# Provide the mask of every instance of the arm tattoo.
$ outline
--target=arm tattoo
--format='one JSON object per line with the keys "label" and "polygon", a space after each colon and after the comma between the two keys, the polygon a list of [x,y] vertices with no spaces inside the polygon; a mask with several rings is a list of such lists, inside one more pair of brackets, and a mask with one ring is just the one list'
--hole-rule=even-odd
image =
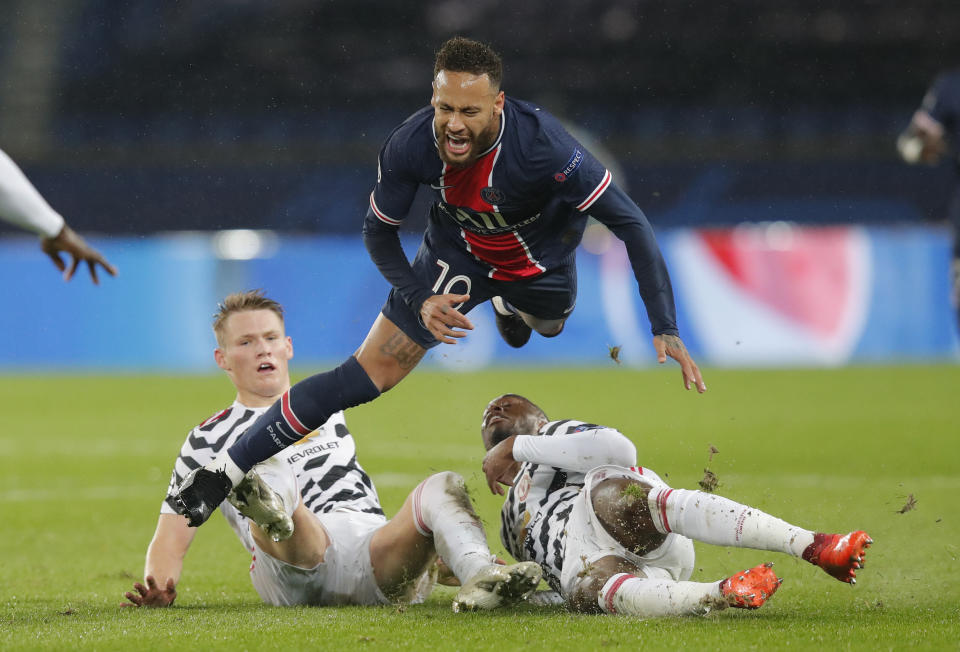
{"label": "arm tattoo", "polygon": [[675,335],[661,335],[666,347],[667,351],[672,351],[677,353],[681,353],[685,352],[685,347],[681,339]]}

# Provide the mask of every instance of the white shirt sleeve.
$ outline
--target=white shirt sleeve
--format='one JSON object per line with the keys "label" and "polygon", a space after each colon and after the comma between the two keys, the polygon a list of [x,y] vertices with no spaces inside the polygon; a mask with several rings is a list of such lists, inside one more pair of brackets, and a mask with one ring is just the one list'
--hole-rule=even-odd
{"label": "white shirt sleeve", "polygon": [[636,466],[636,449],[633,443],[618,431],[610,428],[602,428],[565,435],[547,436],[520,435],[514,440],[513,455],[517,461],[541,464],[577,472],[586,472],[598,466],[609,464],[627,467]]}
{"label": "white shirt sleeve", "polygon": [[64,225],[64,219],[60,214],[53,210],[10,157],[0,149],[0,218],[45,237],[53,237],[59,234]]}

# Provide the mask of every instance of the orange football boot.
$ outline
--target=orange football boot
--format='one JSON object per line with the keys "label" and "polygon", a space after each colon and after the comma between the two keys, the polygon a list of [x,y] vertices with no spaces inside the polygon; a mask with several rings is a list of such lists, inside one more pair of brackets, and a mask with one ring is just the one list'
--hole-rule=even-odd
{"label": "orange football boot", "polygon": [[730,606],[738,608],[755,609],[763,605],[776,591],[783,581],[775,575],[772,569],[773,563],[765,563],[753,568],[742,571],[721,582],[721,591]]}
{"label": "orange football boot", "polygon": [[802,558],[819,567],[838,580],[852,585],[856,583],[856,570],[863,568],[864,564],[865,551],[873,542],[872,538],[864,531],[855,531],[845,535],[835,534],[815,533],[813,542],[802,552]]}

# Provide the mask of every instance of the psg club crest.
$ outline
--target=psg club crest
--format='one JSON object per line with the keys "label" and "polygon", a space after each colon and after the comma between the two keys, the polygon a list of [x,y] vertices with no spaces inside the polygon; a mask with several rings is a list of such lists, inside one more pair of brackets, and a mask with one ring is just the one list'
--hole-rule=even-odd
{"label": "psg club crest", "polygon": [[503,192],[491,186],[481,188],[480,194],[482,199],[489,204],[496,205],[503,203],[505,196]]}

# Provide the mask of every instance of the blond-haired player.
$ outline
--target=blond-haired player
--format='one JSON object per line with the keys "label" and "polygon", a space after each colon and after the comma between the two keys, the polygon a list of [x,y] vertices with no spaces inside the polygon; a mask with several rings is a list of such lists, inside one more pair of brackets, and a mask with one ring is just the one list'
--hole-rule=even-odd
{"label": "blond-haired player", "polygon": [[[373,483],[357,461],[356,448],[341,413],[336,413],[316,431],[276,456],[254,467],[220,507],[221,511],[253,558],[249,575],[262,600],[272,605],[368,605],[423,600],[434,584],[430,572],[438,553],[462,585],[453,605],[456,611],[491,608],[526,597],[538,584],[542,573],[536,564],[495,565],[481,524],[471,505],[460,476],[447,471],[432,475],[415,487],[394,519],[386,520]],[[229,295],[220,306],[214,324],[218,345],[214,354],[218,366],[226,372],[237,392],[234,403],[191,430],[181,450],[146,558],[144,581],[125,594],[131,606],[169,606],[174,600],[187,552],[197,532],[178,511],[176,487],[197,478],[189,472],[200,468],[244,433],[244,429],[290,387],[288,363],[293,356],[293,342],[285,332],[282,306],[257,291]],[[200,476],[200,481],[228,481],[224,478]]]}

